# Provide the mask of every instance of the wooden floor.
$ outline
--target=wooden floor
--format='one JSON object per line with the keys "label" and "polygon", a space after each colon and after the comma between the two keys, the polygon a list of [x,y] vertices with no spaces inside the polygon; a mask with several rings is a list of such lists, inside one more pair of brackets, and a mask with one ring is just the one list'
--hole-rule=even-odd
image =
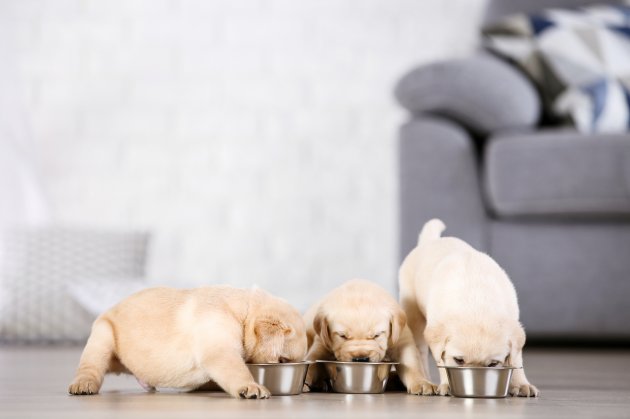
{"label": "wooden floor", "polygon": [[298,396],[273,397],[268,400],[233,400],[223,393],[185,393],[169,392],[145,393],[132,377],[107,377],[101,394],[93,396],[69,396],[66,392],[81,351],[75,348],[0,348],[0,418],[135,418],[239,418],[243,417],[270,418],[396,418],[476,418],[517,418],[526,417],[547,418],[630,418],[630,351],[604,351],[528,350],[525,356],[527,372],[531,381],[541,389],[543,395],[538,399],[511,398],[494,400],[412,396],[401,393],[388,393],[381,395],[306,394]]}

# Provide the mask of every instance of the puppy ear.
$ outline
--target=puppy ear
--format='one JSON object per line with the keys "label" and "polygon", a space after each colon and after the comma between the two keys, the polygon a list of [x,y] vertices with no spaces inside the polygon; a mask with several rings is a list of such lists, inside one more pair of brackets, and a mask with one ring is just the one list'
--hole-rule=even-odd
{"label": "puppy ear", "polygon": [[407,318],[405,313],[400,307],[396,307],[396,308],[390,320],[390,345],[394,345],[398,340],[407,322]]}
{"label": "puppy ear", "polygon": [[286,338],[291,332],[291,328],[278,319],[264,316],[254,320],[253,325],[254,338],[249,339],[245,338],[245,350],[246,358],[250,359],[254,354],[261,359],[254,362],[272,362],[281,352]]}
{"label": "puppy ear", "polygon": [[429,325],[425,328],[424,337],[431,351],[433,357],[438,365],[440,365],[440,361],[444,362],[445,348],[449,338],[446,327],[440,323],[439,324]]}
{"label": "puppy ear", "polygon": [[267,318],[261,318],[256,320],[254,329],[257,337],[260,338],[266,338],[274,336],[282,336],[287,335],[291,333],[292,329],[279,319]]}
{"label": "puppy ear", "polygon": [[509,350],[509,354],[506,359],[504,364],[507,366],[510,366],[518,368],[522,368],[522,349],[525,344],[526,338],[524,330],[520,323],[516,322],[516,324],[512,328],[512,332],[508,342]]}
{"label": "puppy ear", "polygon": [[318,311],[314,318],[313,323],[313,327],[315,332],[322,340],[325,346],[330,347],[332,344],[330,336],[328,321],[327,317],[320,311]]}

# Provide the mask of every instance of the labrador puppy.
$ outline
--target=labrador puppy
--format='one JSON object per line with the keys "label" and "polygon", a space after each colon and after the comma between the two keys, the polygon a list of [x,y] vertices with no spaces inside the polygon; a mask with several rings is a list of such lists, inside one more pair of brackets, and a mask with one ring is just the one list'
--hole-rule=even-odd
{"label": "labrador puppy", "polygon": [[214,286],[194,289],[150,288],[132,295],[100,316],[93,324],[92,331],[82,355],[76,375],[69,387],[69,394],[81,395],[98,393],[106,373],[132,373],[145,388],[154,390],[157,386],[192,390],[212,381],[234,397],[249,398],[268,398],[271,394],[265,387],[256,383],[245,363],[277,363],[303,360],[307,349],[305,326],[300,313],[286,302],[260,289],[245,290],[226,286]]}
{"label": "labrador puppy", "polygon": [[[404,260],[399,271],[400,299],[419,350],[423,358],[427,360],[429,347],[438,366],[474,366],[491,367],[510,366],[520,368],[514,371],[510,387],[510,394],[517,396],[538,396],[539,390],[528,381],[523,369],[522,350],[525,343],[525,333],[519,321],[519,309],[515,290],[508,276],[494,260],[487,255],[476,250],[460,239],[440,236],[445,227],[441,220],[433,219],[425,224],[420,234],[418,245]],[[449,393],[449,387],[445,370],[440,368],[440,384],[437,391],[441,396]]]}
{"label": "labrador puppy", "polygon": [[[383,288],[367,280],[352,280],[331,291],[324,299],[311,307],[305,314],[309,344],[307,360],[332,360],[362,362],[394,361],[401,363],[396,367],[401,380],[410,394],[433,395],[437,387],[429,381],[428,374],[420,360],[420,354],[415,346],[411,332],[407,326],[405,314],[393,297]],[[308,372],[305,387],[306,392],[313,387],[318,387],[321,374],[320,369],[311,367]]]}

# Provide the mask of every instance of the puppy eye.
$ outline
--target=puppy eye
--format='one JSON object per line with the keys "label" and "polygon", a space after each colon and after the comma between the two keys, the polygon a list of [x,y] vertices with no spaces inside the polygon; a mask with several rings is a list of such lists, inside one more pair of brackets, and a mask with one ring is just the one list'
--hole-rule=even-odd
{"label": "puppy eye", "polygon": [[289,363],[291,362],[288,358],[284,357],[279,357],[278,362],[281,363]]}
{"label": "puppy eye", "polygon": [[453,357],[453,358],[457,365],[464,365],[465,362],[463,358],[461,357]]}
{"label": "puppy eye", "polygon": [[493,361],[491,362],[486,366],[491,367],[497,367],[495,366],[499,365],[499,361]]}
{"label": "puppy eye", "polygon": [[337,334],[341,339],[346,340],[348,339],[347,335],[343,333],[337,333]]}
{"label": "puppy eye", "polygon": [[378,332],[380,333],[376,333],[371,336],[370,339],[376,339],[383,335],[384,332]]}

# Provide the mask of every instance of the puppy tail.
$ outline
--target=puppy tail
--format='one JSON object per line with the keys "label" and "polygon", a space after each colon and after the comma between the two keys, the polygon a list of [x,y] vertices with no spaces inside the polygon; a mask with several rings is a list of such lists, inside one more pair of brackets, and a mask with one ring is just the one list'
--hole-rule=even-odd
{"label": "puppy tail", "polygon": [[446,227],[444,223],[440,219],[434,218],[425,223],[419,235],[418,241],[418,245],[440,238],[442,233]]}

